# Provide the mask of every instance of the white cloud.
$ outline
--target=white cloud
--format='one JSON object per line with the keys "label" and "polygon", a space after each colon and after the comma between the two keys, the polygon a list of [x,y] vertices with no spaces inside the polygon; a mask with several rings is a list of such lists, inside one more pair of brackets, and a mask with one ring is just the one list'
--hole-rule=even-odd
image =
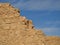
{"label": "white cloud", "polygon": [[49,35],[53,35],[60,36],[60,27],[56,27],[59,25],[60,25],[60,21],[54,21],[50,22],[51,21],[47,22],[46,21],[46,25],[49,25],[49,27],[45,26],[40,29],[42,30],[46,33],[45,34]]}
{"label": "white cloud", "polygon": [[53,36],[52,35],[56,36],[60,36],[60,28],[55,28],[57,27],[53,28],[55,27],[47,27],[40,29],[47,35]]}
{"label": "white cloud", "polygon": [[42,28],[43,31],[48,32],[50,33],[55,32],[60,30],[60,28],[55,28],[57,27],[53,28],[55,27],[46,27]]}
{"label": "white cloud", "polygon": [[51,21],[45,23],[45,24],[50,26],[51,27],[56,27],[60,25],[60,21],[52,21],[50,22]]}
{"label": "white cloud", "polygon": [[25,10],[60,10],[60,1],[58,0],[29,0],[25,2],[23,1],[25,0],[22,0],[18,1],[18,2],[14,4],[14,6]]}
{"label": "white cloud", "polygon": [[43,27],[37,27],[37,29],[41,29],[45,34],[50,35],[60,36],[60,21],[48,21],[41,25]]}

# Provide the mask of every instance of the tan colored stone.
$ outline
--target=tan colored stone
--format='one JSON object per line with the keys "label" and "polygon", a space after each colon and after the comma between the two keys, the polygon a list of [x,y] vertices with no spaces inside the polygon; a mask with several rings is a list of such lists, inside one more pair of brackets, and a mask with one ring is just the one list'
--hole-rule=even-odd
{"label": "tan colored stone", "polygon": [[40,30],[35,29],[33,25],[32,20],[25,19],[27,18],[24,16],[20,16],[20,12],[19,9],[17,9],[12,6],[8,3],[0,3],[0,45],[60,45],[60,37],[48,36],[47,36]]}

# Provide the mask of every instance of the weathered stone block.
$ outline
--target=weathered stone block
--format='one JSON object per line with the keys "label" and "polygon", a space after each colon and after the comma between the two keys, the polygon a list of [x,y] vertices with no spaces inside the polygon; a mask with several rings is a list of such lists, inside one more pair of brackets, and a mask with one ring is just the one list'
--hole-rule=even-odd
{"label": "weathered stone block", "polygon": [[12,6],[8,3],[0,3],[0,45],[60,45],[60,36],[59,38],[57,37],[48,37],[40,30],[38,30],[34,29],[34,27],[32,21],[33,20],[27,20],[26,17],[22,16],[20,16],[20,11]]}

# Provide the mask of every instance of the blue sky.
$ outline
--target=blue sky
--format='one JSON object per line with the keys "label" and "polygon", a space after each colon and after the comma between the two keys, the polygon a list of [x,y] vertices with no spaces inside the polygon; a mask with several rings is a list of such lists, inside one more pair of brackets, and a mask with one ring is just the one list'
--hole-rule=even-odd
{"label": "blue sky", "polygon": [[0,2],[8,2],[14,6],[15,7],[20,9],[20,12],[22,16],[26,16],[27,19],[32,20],[35,27],[35,28],[40,29],[46,34],[49,35],[53,36],[52,35],[56,36],[60,36],[60,0],[0,0]]}

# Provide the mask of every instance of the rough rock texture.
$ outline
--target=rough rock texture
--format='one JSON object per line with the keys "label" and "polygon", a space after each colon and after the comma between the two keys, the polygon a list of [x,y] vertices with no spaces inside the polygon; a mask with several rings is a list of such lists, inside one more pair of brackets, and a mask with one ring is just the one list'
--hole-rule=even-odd
{"label": "rough rock texture", "polygon": [[48,36],[47,36],[40,30],[36,30],[33,25],[31,20],[26,19],[26,17],[20,16],[20,11],[12,6],[8,3],[0,3],[0,45],[60,45],[60,37]]}

